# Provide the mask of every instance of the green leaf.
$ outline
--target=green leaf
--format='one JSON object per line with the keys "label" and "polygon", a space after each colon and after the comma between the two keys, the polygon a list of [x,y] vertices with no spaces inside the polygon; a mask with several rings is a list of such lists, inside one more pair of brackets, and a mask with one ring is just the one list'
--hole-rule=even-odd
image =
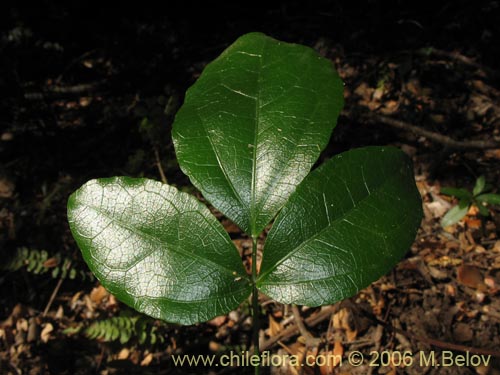
{"label": "green leaf", "polygon": [[489,211],[482,202],[474,201],[476,202],[474,202],[479,211],[479,213],[483,216],[488,216],[490,215]]}
{"label": "green leaf", "polygon": [[156,181],[123,177],[116,177],[107,179],[91,180],[70,196],[68,203],[68,217],[71,230],[87,264],[104,286],[120,300],[139,311],[153,317],[176,323],[187,324],[208,320],[218,315],[224,314],[237,307],[251,292],[249,280],[237,251],[224,229],[207,208],[193,197],[174,188]]}
{"label": "green leaf", "polygon": [[473,195],[476,196],[483,192],[485,188],[486,182],[485,183],[485,178],[482,174],[476,181],[476,183],[473,189]]}
{"label": "green leaf", "polygon": [[343,104],[343,86],[331,62],[319,56],[314,50],[300,45],[283,43],[259,33],[251,33],[241,37],[205,68],[196,83],[187,91],[184,104],[176,116],[172,132],[175,149],[181,169],[189,176],[192,182],[212,204],[249,234],[256,237],[278,212],[295,188],[308,173],[327,143]]}
{"label": "green leaf", "polygon": [[452,196],[453,196],[460,199],[472,199],[472,195],[468,190],[461,188],[444,187],[440,189],[440,193],[445,195]]}
{"label": "green leaf", "polygon": [[500,205],[500,196],[499,194],[495,194],[489,193],[491,194],[483,194],[476,197],[476,200],[480,202],[485,202],[489,204],[498,205]]}
{"label": "green leaf", "polygon": [[441,226],[444,227],[452,225],[456,223],[462,219],[467,213],[470,206],[470,202],[466,200],[461,200],[459,204],[451,208],[444,216],[441,221]]}
{"label": "green leaf", "polygon": [[262,292],[281,302],[314,306],[330,304],[352,295],[390,270],[407,251],[414,239],[422,217],[421,198],[416,188],[410,160],[402,151],[391,147],[369,147],[345,152],[333,158],[311,173],[297,188],[276,219],[266,241],[260,274],[256,284]]}

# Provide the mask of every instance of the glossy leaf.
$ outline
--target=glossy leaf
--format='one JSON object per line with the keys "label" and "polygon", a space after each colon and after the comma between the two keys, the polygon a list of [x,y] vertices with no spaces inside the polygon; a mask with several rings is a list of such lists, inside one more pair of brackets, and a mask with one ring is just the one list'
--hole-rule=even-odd
{"label": "glossy leaf", "polygon": [[486,183],[485,178],[482,174],[476,181],[475,185],[473,189],[473,194],[474,196],[478,195],[484,191]]}
{"label": "glossy leaf", "polygon": [[421,199],[416,188],[410,161],[404,153],[392,147],[369,147],[349,151],[334,157],[309,175],[298,187],[276,219],[266,241],[257,286],[264,293],[280,302],[315,306],[333,303],[354,294],[389,271],[408,250],[414,239],[422,217]]}
{"label": "glossy leaf", "polygon": [[468,211],[471,203],[467,200],[461,200],[458,205],[451,208],[444,216],[441,221],[442,227],[450,226],[458,222],[466,215]]}
{"label": "glossy leaf", "polygon": [[441,194],[447,195],[449,196],[453,196],[460,199],[472,199],[472,195],[468,190],[461,188],[444,187],[440,189]]}
{"label": "glossy leaf", "polygon": [[197,81],[186,93],[185,101],[174,122],[172,134],[179,164],[194,184],[212,204],[249,234],[255,236],[259,234],[284,204],[293,190],[308,173],[329,139],[343,103],[343,92],[342,83],[329,60],[324,59],[311,49],[300,45],[283,43],[259,33],[251,33],[241,37],[215,60],[207,66]]}
{"label": "glossy leaf", "polygon": [[476,201],[477,200],[481,202],[487,202],[485,203],[496,205],[500,205],[500,194],[497,194],[490,193],[486,194],[483,194],[476,197]]}
{"label": "glossy leaf", "polygon": [[152,180],[117,177],[90,181],[74,193],[68,201],[68,217],[72,233],[82,252],[85,260],[92,271],[105,287],[123,302],[150,316],[172,322],[191,324],[209,319],[215,316],[226,313],[237,307],[251,292],[250,283],[237,251],[224,229],[207,208],[193,197],[174,188]]}

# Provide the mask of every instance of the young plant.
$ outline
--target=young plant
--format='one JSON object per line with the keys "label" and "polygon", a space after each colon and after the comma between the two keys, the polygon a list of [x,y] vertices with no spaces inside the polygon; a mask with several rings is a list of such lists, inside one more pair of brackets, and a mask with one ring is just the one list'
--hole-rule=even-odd
{"label": "young plant", "polygon": [[[282,303],[315,306],[330,304],[353,295],[390,270],[405,253],[413,241],[422,216],[421,200],[415,185],[411,162],[404,153],[394,147],[369,147],[351,150],[334,157],[310,173],[311,168],[328,142],[343,104],[343,85],[331,63],[308,47],[280,42],[260,33],[251,33],[241,37],[205,68],[198,80],[189,90],[173,124],[172,137],[180,166],[208,201],[252,238],[252,273],[247,275],[239,253],[222,226],[204,205],[194,197],[162,183],[147,179],[116,177],[91,180],[70,196],[68,203],[68,218],[72,233],[88,265],[105,287],[123,302],[152,317],[182,324],[195,324],[229,312],[252,295],[254,319],[254,348],[258,354],[258,292],[263,293]],[[259,273],[257,269],[257,241],[264,229],[274,218],[274,223],[266,239]]]}
{"label": "young plant", "polygon": [[450,226],[460,221],[466,215],[472,205],[477,207],[480,214],[485,217],[489,216],[489,210],[483,205],[485,204],[500,205],[500,195],[498,194],[489,193],[491,186],[487,185],[484,176],[480,176],[476,181],[472,193],[464,188],[455,188],[447,187],[441,188],[441,194],[453,196],[459,199],[458,204],[450,209],[441,220],[442,227]]}

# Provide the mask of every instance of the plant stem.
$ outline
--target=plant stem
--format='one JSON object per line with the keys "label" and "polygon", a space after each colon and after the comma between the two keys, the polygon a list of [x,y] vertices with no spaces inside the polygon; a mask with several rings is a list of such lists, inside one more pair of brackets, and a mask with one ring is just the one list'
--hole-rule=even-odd
{"label": "plant stem", "polygon": [[[258,237],[252,236],[252,314],[253,336],[253,342],[254,348],[253,355],[260,356],[259,345],[259,311],[258,294],[258,290],[256,286],[257,274],[257,245]],[[260,366],[255,366],[255,375],[259,375]]]}

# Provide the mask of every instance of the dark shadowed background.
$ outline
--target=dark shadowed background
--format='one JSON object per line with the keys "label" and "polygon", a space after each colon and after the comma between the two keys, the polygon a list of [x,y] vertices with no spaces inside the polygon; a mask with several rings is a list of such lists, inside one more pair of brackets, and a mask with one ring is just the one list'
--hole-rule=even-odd
{"label": "dark shadowed background", "polygon": [[[216,353],[247,348],[250,338],[247,306],[243,306],[231,316],[193,327],[179,327],[147,319],[119,304],[98,285],[86,267],[69,232],[66,217],[66,201],[69,194],[90,178],[118,175],[143,176],[160,180],[162,172],[169,183],[199,196],[178,167],[170,136],[171,124],[185,92],[206,65],[242,34],[257,30],[281,40],[311,46],[334,63],[345,83],[346,105],[330,143],[320,160],[352,147],[373,144],[395,144],[413,157],[418,186],[426,206],[426,216],[414,248],[399,268],[344,307],[353,319],[358,339],[374,350],[405,348],[414,351],[433,348],[430,343],[411,336],[430,337],[449,343],[480,348],[499,349],[500,304],[498,298],[500,252],[498,207],[490,207],[490,217],[480,220],[473,211],[456,227],[443,230],[438,221],[456,201],[439,194],[439,186],[472,187],[477,176],[484,175],[495,191],[500,182],[500,82],[499,57],[500,1],[464,1],[404,2],[400,1],[281,1],[260,8],[249,3],[193,1],[107,5],[103,3],[43,1],[0,7],[0,261],[0,373],[57,374],[174,373],[170,357],[171,353]],[[288,310],[269,301],[262,313],[280,325],[287,318]],[[226,220],[219,216],[239,248],[248,248],[248,239]],[[326,319],[310,327],[315,335],[327,339],[332,329]],[[405,342],[394,331],[370,320],[374,316],[410,333]],[[336,327],[346,352],[353,348],[345,336],[350,329]],[[451,373],[476,374],[474,367],[455,368]],[[197,373],[232,373],[217,367],[202,369]],[[298,339],[292,335],[281,340],[292,348]],[[113,324],[126,333],[122,341],[113,331]],[[473,283],[463,275],[471,271],[481,282]],[[280,332],[267,330],[267,339]],[[428,373],[446,373],[431,367]],[[463,264],[476,268],[464,272]]]}

